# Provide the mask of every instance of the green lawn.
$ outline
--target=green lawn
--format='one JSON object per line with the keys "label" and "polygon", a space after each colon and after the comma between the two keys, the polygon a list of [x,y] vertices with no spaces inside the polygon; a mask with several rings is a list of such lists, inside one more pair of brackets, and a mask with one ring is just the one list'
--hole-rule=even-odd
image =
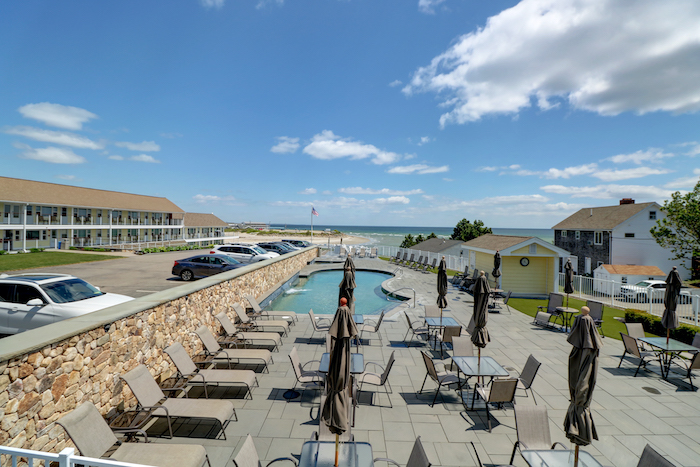
{"label": "green lawn", "polygon": [[117,259],[122,257],[118,256],[61,252],[47,251],[49,252],[17,254],[11,254],[0,255],[0,272],[56,266],[98,261]]}

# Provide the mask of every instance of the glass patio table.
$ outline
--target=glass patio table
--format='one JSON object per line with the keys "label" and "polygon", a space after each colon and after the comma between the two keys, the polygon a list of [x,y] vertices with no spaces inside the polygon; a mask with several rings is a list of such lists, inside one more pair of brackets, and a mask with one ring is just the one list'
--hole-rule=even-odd
{"label": "glass patio table", "polygon": [[353,321],[357,324],[364,324],[364,315],[358,314],[353,314]]}
{"label": "glass patio table", "polygon": [[[307,441],[303,445],[299,461],[299,467],[333,467],[335,464],[335,441]],[[339,444],[339,466],[348,467],[373,467],[373,456],[371,444],[364,442],[348,442]]]}
{"label": "glass patio table", "polygon": [[[428,330],[429,336],[432,328],[432,332],[438,332],[440,328],[450,326],[461,326],[454,318],[448,317],[426,317],[425,320]],[[435,338],[433,348],[434,349],[436,348],[436,344],[437,338]]]}
{"label": "glass patio table", "polygon": [[[355,374],[361,374],[364,370],[364,358],[363,354],[359,353],[351,353],[351,362],[350,373]],[[323,353],[319,365],[319,372],[326,373],[328,372],[330,360],[330,353]]]}
{"label": "glass patio table", "polygon": [[[574,451],[570,450],[522,450],[521,455],[530,467],[572,467],[574,464]],[[585,451],[579,450],[579,458],[578,467],[604,467],[594,457]]]}
{"label": "glass patio table", "polygon": [[[488,377],[492,379],[495,377],[505,377],[509,376],[509,372],[499,364],[491,357],[487,356],[481,356],[480,361],[478,356],[455,357],[451,358],[458,368],[458,377],[460,371],[468,377],[476,376],[477,378],[482,377]],[[463,404],[467,407],[463,394],[463,386],[460,382],[459,387]]]}
{"label": "glass patio table", "polygon": [[667,379],[671,364],[674,358],[677,358],[682,351],[693,352],[693,353],[698,352],[698,348],[688,344],[672,339],[667,340],[665,337],[646,337],[642,338],[637,338],[637,340],[648,344],[659,354],[659,358],[661,369],[663,379]]}
{"label": "glass patio table", "polygon": [[563,319],[565,327],[565,332],[569,332],[571,326],[571,322],[573,315],[579,313],[579,310],[575,308],[565,307],[555,307],[556,311],[562,314]]}

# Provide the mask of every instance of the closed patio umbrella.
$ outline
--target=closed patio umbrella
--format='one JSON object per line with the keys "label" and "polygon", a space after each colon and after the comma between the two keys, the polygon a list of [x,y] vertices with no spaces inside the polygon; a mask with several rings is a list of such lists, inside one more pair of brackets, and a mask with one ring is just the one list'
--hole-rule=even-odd
{"label": "closed patio umbrella", "polygon": [[591,401],[597,378],[598,358],[602,342],[596,328],[595,322],[589,315],[590,311],[589,307],[582,307],[580,315],[576,317],[567,341],[573,345],[568,362],[568,379],[570,395],[570,402],[564,422],[564,430],[567,437],[576,445],[574,466],[577,466],[579,445],[589,445],[593,439],[598,439],[597,434],[590,410]]}
{"label": "closed patio umbrella", "polygon": [[445,258],[443,255],[438,269],[437,280],[437,294],[438,292],[437,305],[441,311],[441,318],[442,316],[442,309],[447,308],[447,302],[446,298],[447,292],[447,275],[446,270],[447,270]]}
{"label": "closed patio umbrella", "polygon": [[667,344],[670,336],[670,330],[675,329],[679,327],[679,321],[676,311],[678,298],[680,294],[682,283],[682,281],[676,267],[674,266],[666,279],[666,288],[664,296],[664,305],[665,309],[661,320],[662,324],[667,330]]}
{"label": "closed patio umbrella", "polygon": [[496,286],[497,289],[499,284],[499,279],[501,275],[501,269],[500,271],[501,263],[501,256],[498,250],[497,250],[494,256],[494,267],[492,271],[492,275],[494,278]]}
{"label": "closed patio umbrella", "polygon": [[567,308],[569,304],[569,294],[574,293],[573,282],[573,269],[570,257],[568,258],[564,268],[565,272],[564,291],[567,295]]}
{"label": "closed patio umbrella", "polygon": [[479,358],[478,362],[480,363],[480,356],[481,348],[485,347],[490,340],[489,334],[486,328],[488,317],[488,300],[490,289],[487,279],[486,279],[484,271],[480,271],[480,275],[476,281],[473,290],[474,305],[473,306],[473,318],[475,326],[471,338],[472,343],[478,347],[478,354]]}
{"label": "closed patio umbrella", "polygon": [[[329,331],[332,340],[332,344],[327,379],[327,396],[321,412],[321,419],[336,436],[336,450],[335,465],[338,466],[338,449],[339,435],[347,431],[349,427],[348,412],[349,405],[350,371],[351,358],[350,351],[350,339],[358,336],[357,327],[353,320],[348,307],[343,304],[337,310]],[[345,302],[341,298],[341,303]]]}
{"label": "closed patio umbrella", "polygon": [[354,289],[356,288],[355,275],[355,266],[352,258],[348,255],[344,264],[344,273],[343,278],[339,286],[339,307],[341,298],[346,298],[351,314],[354,314],[355,308]]}

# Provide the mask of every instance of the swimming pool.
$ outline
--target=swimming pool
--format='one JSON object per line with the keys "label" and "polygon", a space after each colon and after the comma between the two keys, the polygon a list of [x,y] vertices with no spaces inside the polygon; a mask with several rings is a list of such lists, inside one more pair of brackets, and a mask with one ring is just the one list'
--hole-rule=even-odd
{"label": "swimming pool", "polygon": [[[312,274],[307,278],[302,278],[290,288],[278,296],[271,304],[269,310],[294,311],[298,313],[307,313],[312,308],[315,314],[334,314],[337,309],[338,303],[339,285],[343,277],[343,271],[339,270],[332,271],[322,271]],[[381,290],[381,283],[392,276],[388,274],[366,271],[356,271],[356,287],[353,292],[356,300],[355,313],[365,315],[378,314],[383,310],[387,310],[397,305],[397,301],[388,301],[385,295]]]}

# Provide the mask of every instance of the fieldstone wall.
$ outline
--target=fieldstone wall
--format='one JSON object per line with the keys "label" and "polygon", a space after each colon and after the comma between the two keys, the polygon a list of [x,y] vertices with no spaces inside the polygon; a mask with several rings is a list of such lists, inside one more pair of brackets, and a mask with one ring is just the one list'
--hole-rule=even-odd
{"label": "fieldstone wall", "polygon": [[63,429],[54,422],[83,402],[93,402],[104,416],[117,409],[122,403],[124,408],[135,407],[136,401],[128,388],[118,376],[144,363],[156,379],[168,377],[177,370],[162,349],[175,342],[181,342],[191,355],[202,350],[201,343],[193,331],[204,323],[217,335],[220,327],[212,316],[224,310],[229,310],[232,303],[246,304],[245,295],[262,296],[277,283],[288,278],[300,270],[318,254],[316,248],[273,262],[269,265],[178,298],[111,323],[107,331],[102,327],[78,334],[62,341],[53,343],[33,353],[19,356],[0,363],[0,444],[49,452],[60,452],[65,446],[73,446]]}

